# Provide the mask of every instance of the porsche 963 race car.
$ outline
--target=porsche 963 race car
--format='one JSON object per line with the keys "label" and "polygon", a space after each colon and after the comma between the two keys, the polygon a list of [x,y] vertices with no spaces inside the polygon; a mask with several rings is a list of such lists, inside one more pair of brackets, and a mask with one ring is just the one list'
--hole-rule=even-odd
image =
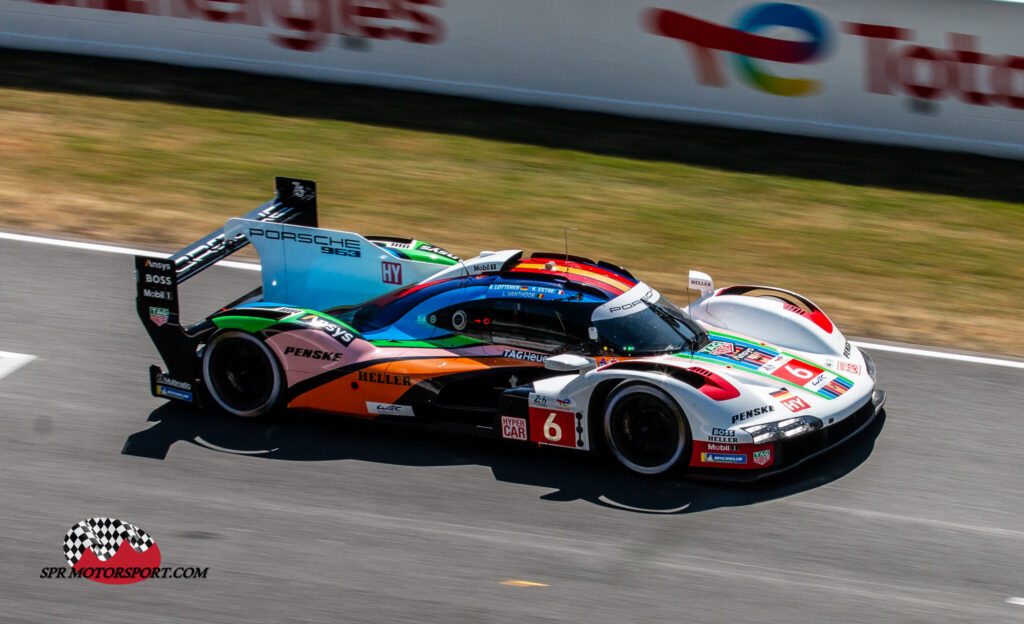
{"label": "porsche 963 race car", "polygon": [[[312,181],[278,177],[276,198],[169,257],[136,257],[137,311],[167,368],[150,367],[150,384],[153,395],[196,405],[211,405],[240,418],[258,417],[284,407],[335,413],[359,418],[430,423],[524,443],[587,451],[605,449],[628,470],[651,475],[684,468],[688,473],[748,480],[787,469],[831,448],[865,428],[881,410],[886,395],[876,388],[872,359],[848,342],[826,314],[805,297],[782,289],[758,286],[715,287],[710,276],[691,270],[687,285],[701,297],[683,309],[618,265],[560,253],[523,254],[521,250],[485,251],[465,261],[435,245],[407,238],[360,235],[317,227],[316,188]],[[262,285],[193,325],[181,324],[178,285],[251,242],[260,256]]]}

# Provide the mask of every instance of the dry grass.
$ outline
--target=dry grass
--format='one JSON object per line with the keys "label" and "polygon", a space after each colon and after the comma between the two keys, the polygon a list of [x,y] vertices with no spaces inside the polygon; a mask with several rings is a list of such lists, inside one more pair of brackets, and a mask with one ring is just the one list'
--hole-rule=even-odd
{"label": "dry grass", "polygon": [[[0,55],[0,149],[7,157],[0,161],[0,227],[171,248],[191,241],[268,198],[276,174],[318,179],[323,225],[351,231],[416,236],[467,256],[488,248],[562,249],[562,227],[572,225],[571,252],[621,264],[677,300],[685,301],[685,274],[690,267],[707,271],[721,283],[768,283],[800,291],[820,303],[849,334],[1024,356],[1024,193],[1016,162],[897,150],[702,129],[555,112],[381,91],[300,84],[239,75],[218,78],[220,92],[210,87],[211,73],[66,57],[5,58]],[[309,98],[296,105],[295,92]]]}

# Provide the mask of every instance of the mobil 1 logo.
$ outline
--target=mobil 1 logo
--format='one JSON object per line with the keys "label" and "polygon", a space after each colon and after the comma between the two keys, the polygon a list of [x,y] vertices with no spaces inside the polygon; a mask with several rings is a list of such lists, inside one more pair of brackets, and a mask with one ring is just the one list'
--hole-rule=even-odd
{"label": "mobil 1 logo", "polygon": [[175,264],[169,260],[154,258],[136,257],[136,275],[139,296],[165,304],[175,300]]}

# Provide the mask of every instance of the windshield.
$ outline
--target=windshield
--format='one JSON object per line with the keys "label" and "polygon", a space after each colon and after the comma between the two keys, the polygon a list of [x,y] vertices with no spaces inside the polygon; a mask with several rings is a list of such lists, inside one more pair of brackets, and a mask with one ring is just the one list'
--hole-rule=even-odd
{"label": "windshield", "polygon": [[628,292],[596,308],[591,320],[598,333],[598,340],[619,355],[652,355],[698,349],[707,339],[707,333],[682,310],[645,284],[641,283]]}

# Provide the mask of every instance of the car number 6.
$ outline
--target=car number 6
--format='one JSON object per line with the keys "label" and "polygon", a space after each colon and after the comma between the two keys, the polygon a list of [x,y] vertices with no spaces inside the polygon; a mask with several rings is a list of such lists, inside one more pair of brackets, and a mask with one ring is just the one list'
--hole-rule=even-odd
{"label": "car number 6", "polygon": [[551,412],[548,417],[544,425],[543,431],[545,436],[549,441],[556,442],[562,439],[562,428],[556,423],[554,421],[557,415],[555,412]]}

